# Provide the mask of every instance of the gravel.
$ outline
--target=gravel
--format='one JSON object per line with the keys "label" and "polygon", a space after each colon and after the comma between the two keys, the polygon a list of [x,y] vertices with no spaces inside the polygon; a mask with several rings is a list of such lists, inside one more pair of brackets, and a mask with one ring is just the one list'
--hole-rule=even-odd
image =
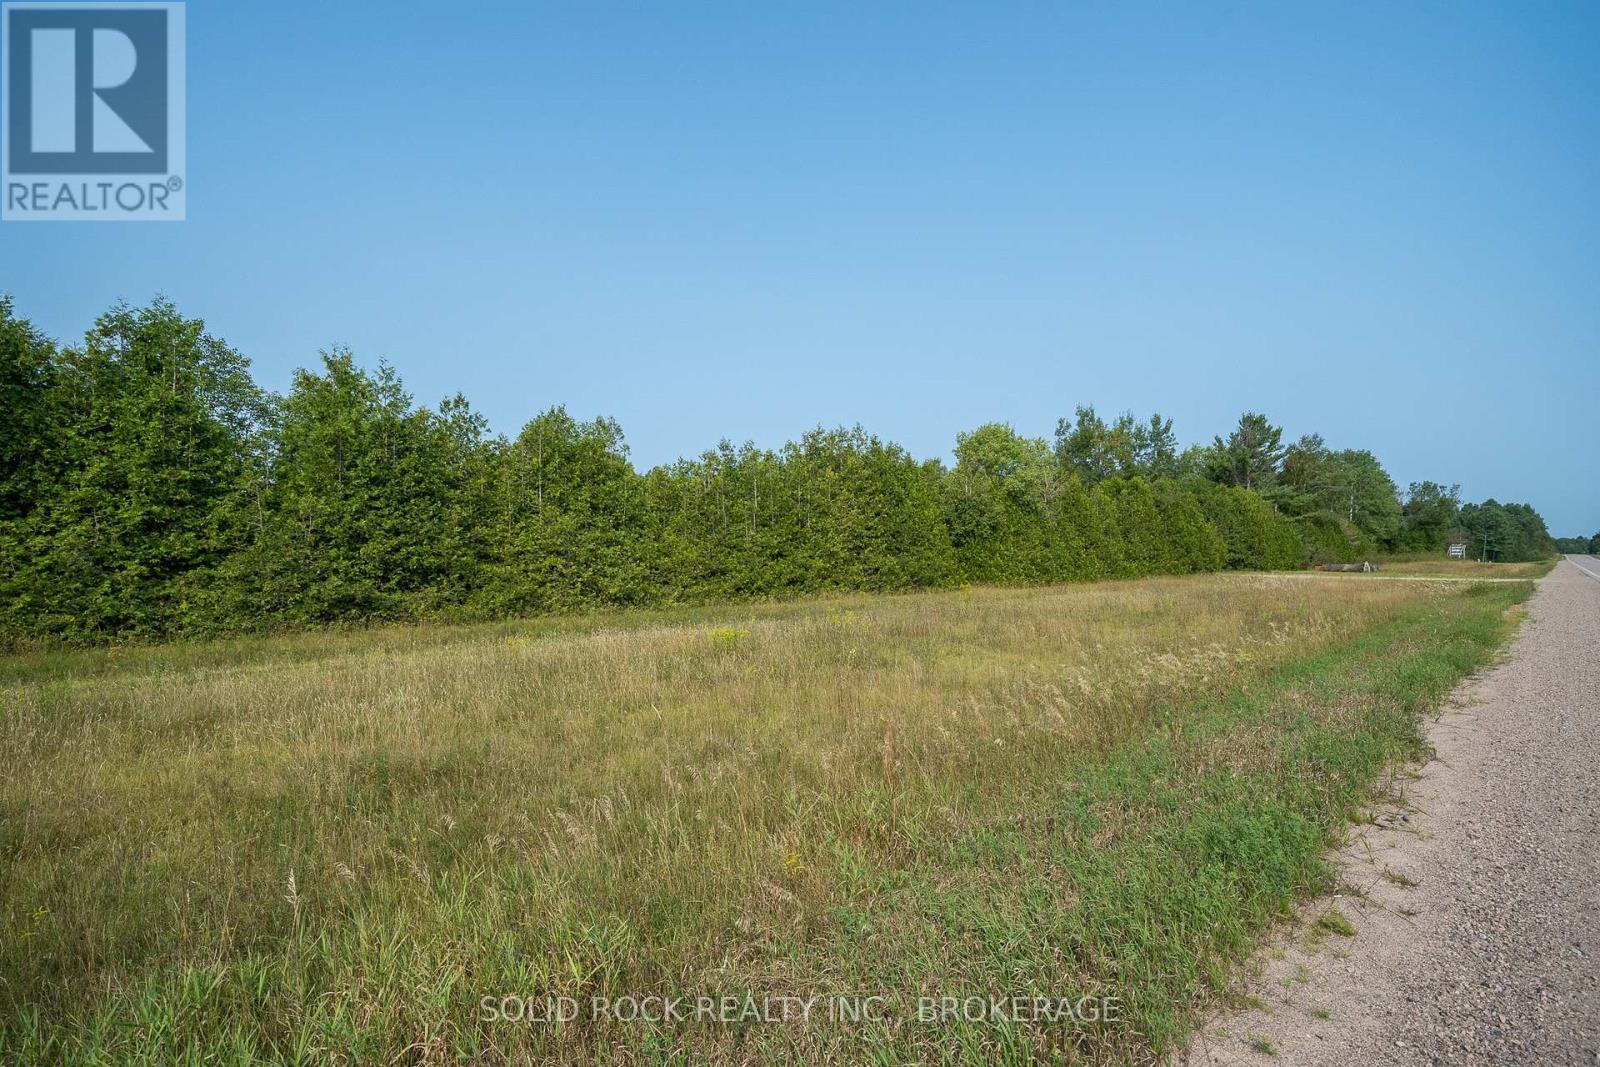
{"label": "gravel", "polygon": [[[1461,687],[1428,733],[1438,753],[1415,778],[1395,780],[1397,796],[1338,853],[1347,893],[1309,905],[1300,923],[1269,947],[1246,991],[1255,1006],[1214,1021],[1179,1060],[1191,1064],[1296,1064],[1359,1067],[1370,1064],[1600,1064],[1600,578],[1600,560],[1578,556],[1560,563],[1540,584],[1506,662]],[[1355,938],[1309,936],[1310,923],[1332,907],[1356,927]]]}

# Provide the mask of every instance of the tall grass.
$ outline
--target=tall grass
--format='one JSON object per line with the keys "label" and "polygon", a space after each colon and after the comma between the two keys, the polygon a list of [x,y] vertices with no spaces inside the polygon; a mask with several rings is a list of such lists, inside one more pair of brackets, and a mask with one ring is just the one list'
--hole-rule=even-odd
{"label": "tall grass", "polygon": [[1457,560],[1443,557],[1436,553],[1408,553],[1383,557],[1379,560],[1383,573],[1410,575],[1434,575],[1450,577],[1519,578],[1536,578],[1548,573],[1555,563],[1555,559],[1516,563],[1485,561],[1470,559]]}
{"label": "tall grass", "polygon": [[[1028,590],[986,589],[721,609],[48,656],[5,663],[0,735],[0,1058],[8,1062],[614,1062],[1043,1059],[1137,1062],[1171,1049],[1225,984],[1263,926],[1326,877],[1317,856],[1388,761],[1417,751],[1416,716],[1492,651],[1526,585],[1477,587],[1216,575]],[[870,1023],[639,1024],[582,1018],[563,1026],[485,1020],[481,998],[643,994],[884,995],[890,1017]],[[1121,1018],[1080,1025],[915,1020],[916,996],[969,994],[1120,997]]]}

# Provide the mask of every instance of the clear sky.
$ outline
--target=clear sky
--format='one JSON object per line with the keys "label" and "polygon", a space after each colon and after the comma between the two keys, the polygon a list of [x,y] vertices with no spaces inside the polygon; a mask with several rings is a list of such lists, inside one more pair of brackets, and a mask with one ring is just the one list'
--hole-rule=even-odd
{"label": "clear sky", "polygon": [[816,424],[860,424],[921,456],[948,455],[957,431],[996,419],[1043,436],[1078,403],[1171,415],[1184,442],[1210,438],[1250,408],[1337,447],[1370,447],[1397,480],[1460,481],[1466,496],[1530,501],[1562,536],[1600,527],[1600,4],[790,4],[322,3],[193,0],[188,6],[188,220],[180,224],[0,224],[0,289],[52,336],[72,340],[107,305],[165,294],[253,359],[258,380],[275,390],[334,343],[394,364],[421,402],[460,390],[505,434],[548,405],[620,419],[641,467],[701,451],[723,437],[775,447]]}

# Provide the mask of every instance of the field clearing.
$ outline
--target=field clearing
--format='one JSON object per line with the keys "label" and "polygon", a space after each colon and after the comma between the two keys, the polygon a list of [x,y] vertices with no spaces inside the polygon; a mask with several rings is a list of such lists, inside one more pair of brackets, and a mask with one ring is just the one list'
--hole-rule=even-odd
{"label": "field clearing", "polygon": [[1434,575],[1460,577],[1493,578],[1536,578],[1548,573],[1555,564],[1555,559],[1541,561],[1517,563],[1483,562],[1475,560],[1455,560],[1430,554],[1383,557],[1377,561],[1383,569],[1380,573],[1404,575]]}
{"label": "field clearing", "polygon": [[[1528,585],[1303,581],[1264,575],[1212,575],[1033,589],[985,589],[451,628],[420,628],[8,659],[0,681],[0,1058],[8,1062],[630,1062],[707,1061],[1028,1058],[1140,1062],[1175,1045],[1228,983],[1266,925],[1327,880],[1320,856],[1387,764],[1418,753],[1417,717],[1497,648]],[[891,1015],[879,1023],[645,1024],[583,1017],[562,1027],[483,1019],[483,997],[851,994],[884,995]],[[918,995],[1116,996],[1121,1018],[1047,1024],[912,1018]]]}

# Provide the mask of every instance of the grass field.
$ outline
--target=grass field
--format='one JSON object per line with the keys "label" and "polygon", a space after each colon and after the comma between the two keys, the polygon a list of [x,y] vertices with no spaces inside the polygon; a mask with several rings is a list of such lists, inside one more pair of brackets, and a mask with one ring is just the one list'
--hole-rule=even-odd
{"label": "grass field", "polygon": [[1554,566],[1556,560],[1517,563],[1483,562],[1475,560],[1453,560],[1433,554],[1418,554],[1383,557],[1378,560],[1383,573],[1409,575],[1435,575],[1457,577],[1514,578],[1535,578],[1544,575]]}
{"label": "grass field", "polygon": [[[1142,1062],[1173,1048],[1222,994],[1264,928],[1328,879],[1319,857],[1392,761],[1418,753],[1418,716],[1494,652],[1530,587],[1216,575],[1026,590],[991,589],[505,624],[42,655],[0,665],[0,1061],[99,1063],[934,1062],[982,1059]],[[594,1017],[592,997],[880,995],[865,1021],[637,1023]],[[918,998],[971,995],[1107,999],[1097,1020],[918,1019]],[[507,997],[573,997],[584,1008],[566,1025],[491,1018]]]}

